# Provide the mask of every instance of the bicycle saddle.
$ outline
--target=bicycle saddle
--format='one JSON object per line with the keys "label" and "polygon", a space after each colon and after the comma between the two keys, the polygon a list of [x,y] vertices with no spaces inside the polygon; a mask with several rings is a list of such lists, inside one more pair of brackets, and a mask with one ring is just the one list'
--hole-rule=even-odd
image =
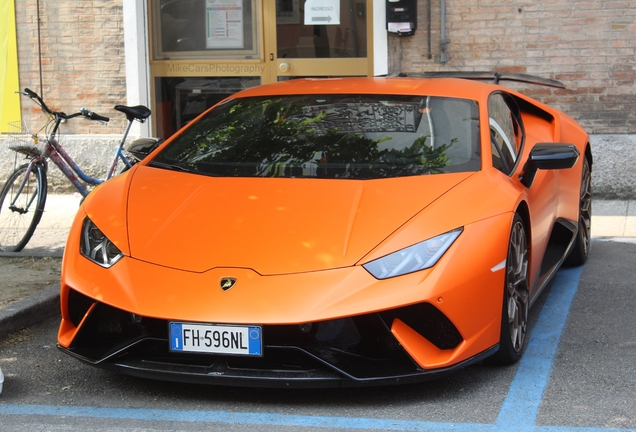
{"label": "bicycle saddle", "polygon": [[141,105],[135,106],[131,106],[115,105],[114,109],[123,113],[126,115],[128,120],[131,121],[136,119],[141,121],[147,119],[151,114],[151,110],[145,106]]}

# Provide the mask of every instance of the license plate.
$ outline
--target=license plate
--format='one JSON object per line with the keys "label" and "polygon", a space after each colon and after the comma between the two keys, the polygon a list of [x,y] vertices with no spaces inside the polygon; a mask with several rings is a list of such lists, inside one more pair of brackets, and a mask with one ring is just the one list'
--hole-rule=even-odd
{"label": "license plate", "polygon": [[171,322],[169,325],[170,329],[170,351],[240,355],[261,356],[262,349],[261,326],[245,326],[201,324]]}

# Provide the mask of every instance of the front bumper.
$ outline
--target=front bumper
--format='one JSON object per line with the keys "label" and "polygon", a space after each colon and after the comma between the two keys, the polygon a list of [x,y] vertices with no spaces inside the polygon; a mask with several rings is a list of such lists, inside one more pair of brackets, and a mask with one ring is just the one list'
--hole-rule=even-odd
{"label": "front bumper", "polygon": [[170,352],[169,348],[167,320],[141,317],[90,299],[73,290],[69,297],[70,318],[79,328],[71,344],[66,348],[59,346],[64,352],[94,366],[132,376],[181,382],[252,387],[312,388],[321,387],[346,387],[408,383],[435,378],[483,359],[497,350],[495,346],[477,355],[448,367],[424,369],[417,365],[397,340],[392,331],[393,325],[397,320],[419,334],[441,351],[452,351],[463,342],[461,335],[445,315],[429,303],[424,303],[377,313],[300,325],[263,325],[263,357],[253,357]]}

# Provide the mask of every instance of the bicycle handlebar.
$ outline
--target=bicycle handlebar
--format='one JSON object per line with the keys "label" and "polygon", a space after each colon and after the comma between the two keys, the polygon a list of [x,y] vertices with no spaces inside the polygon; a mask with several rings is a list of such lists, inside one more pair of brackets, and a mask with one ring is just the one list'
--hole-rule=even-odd
{"label": "bicycle handlebar", "polygon": [[105,123],[109,122],[109,118],[97,114],[83,107],[80,111],[82,115],[90,120],[98,121],[105,124]]}
{"label": "bicycle handlebar", "polygon": [[85,108],[81,108],[80,112],[68,115],[63,112],[56,112],[51,110],[37,93],[27,88],[26,87],[22,94],[36,100],[36,101],[46,113],[59,117],[66,120],[76,117],[81,115],[90,120],[98,121],[104,124],[109,123],[109,118],[100,115],[89,110]]}
{"label": "bicycle handlebar", "polygon": [[25,92],[21,94],[28,96],[32,99],[36,99],[36,100],[42,108],[43,110],[49,114],[57,114],[48,108],[48,107],[38,94],[31,90],[27,88],[25,88]]}

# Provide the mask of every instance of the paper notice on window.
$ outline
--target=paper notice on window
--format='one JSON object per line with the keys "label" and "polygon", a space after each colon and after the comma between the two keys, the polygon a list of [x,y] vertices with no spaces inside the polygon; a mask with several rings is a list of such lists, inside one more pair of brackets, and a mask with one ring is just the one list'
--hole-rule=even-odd
{"label": "paper notice on window", "polygon": [[304,24],[307,25],[340,25],[340,0],[307,0],[305,3],[304,17],[305,15]]}
{"label": "paper notice on window", "polygon": [[209,49],[244,49],[244,19],[243,0],[206,0],[206,47]]}

